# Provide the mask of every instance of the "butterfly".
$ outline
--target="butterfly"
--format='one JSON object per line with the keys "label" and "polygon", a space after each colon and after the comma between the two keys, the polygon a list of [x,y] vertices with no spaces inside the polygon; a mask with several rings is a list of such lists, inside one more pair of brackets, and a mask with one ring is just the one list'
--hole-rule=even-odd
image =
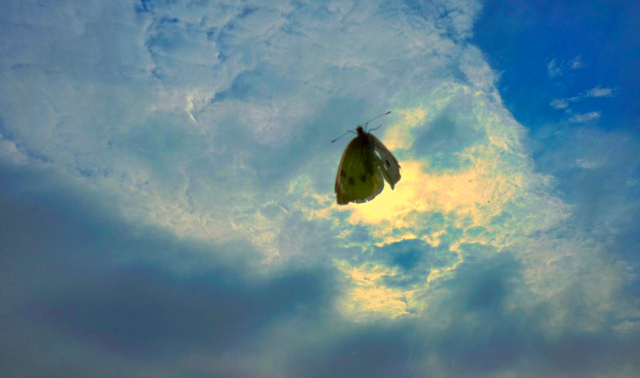
{"label": "butterfly", "polygon": [[[362,203],[373,199],[384,189],[384,179],[390,184],[392,189],[400,179],[400,165],[393,155],[378,138],[366,130],[366,125],[374,119],[365,123],[365,128],[358,126],[356,130],[357,136],[349,143],[344,152],[338,170],[335,185],[335,190],[338,205],[344,205],[350,202]],[[390,111],[375,118],[389,114]]]}

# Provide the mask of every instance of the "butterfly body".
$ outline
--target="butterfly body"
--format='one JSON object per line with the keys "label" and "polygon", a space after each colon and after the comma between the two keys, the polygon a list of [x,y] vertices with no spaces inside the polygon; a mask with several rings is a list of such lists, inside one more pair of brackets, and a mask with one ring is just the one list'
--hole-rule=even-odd
{"label": "butterfly body", "polygon": [[395,158],[379,139],[359,126],[357,130],[357,135],[349,144],[345,150],[341,159],[335,183],[335,189],[338,204],[343,205],[351,202],[362,203],[373,199],[384,189],[384,179],[390,184],[392,189],[400,179],[400,166]]}

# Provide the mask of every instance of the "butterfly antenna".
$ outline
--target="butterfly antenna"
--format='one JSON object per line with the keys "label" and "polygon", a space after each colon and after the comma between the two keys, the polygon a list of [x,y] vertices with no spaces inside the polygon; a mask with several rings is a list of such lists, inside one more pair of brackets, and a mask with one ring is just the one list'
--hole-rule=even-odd
{"label": "butterfly antenna", "polygon": [[331,143],[333,143],[338,140],[340,139],[349,133],[354,133],[354,134],[356,133],[352,130],[348,130],[348,131],[344,133],[344,134],[337,138],[331,141]]}
{"label": "butterfly antenna", "polygon": [[[387,111],[387,112],[373,118],[368,121],[364,124],[366,130],[367,125],[372,121],[383,116],[387,115],[391,113],[391,111]],[[380,127],[381,125],[374,129],[371,130],[374,130]]]}
{"label": "butterfly antenna", "polygon": [[[376,119],[389,114],[391,113],[391,111],[387,111],[387,112],[373,118],[368,121],[364,124],[365,130],[368,123]],[[349,130],[339,137],[331,141],[331,143],[333,143],[338,140],[340,139],[349,133],[357,134],[356,132],[352,130]],[[382,126],[383,125],[379,125],[379,126],[370,130],[375,130]]]}

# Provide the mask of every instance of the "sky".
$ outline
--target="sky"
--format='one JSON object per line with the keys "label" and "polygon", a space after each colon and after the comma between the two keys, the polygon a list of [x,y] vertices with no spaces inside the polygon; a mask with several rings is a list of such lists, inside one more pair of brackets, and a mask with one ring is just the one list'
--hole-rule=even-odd
{"label": "sky", "polygon": [[[0,334],[0,376],[9,377],[632,377],[640,375],[640,71],[640,3],[632,1],[389,1],[3,0],[0,15]],[[333,139],[387,110],[392,112],[369,126],[401,164],[401,180],[368,203],[337,206],[333,187],[339,162],[352,134],[332,143]]]}

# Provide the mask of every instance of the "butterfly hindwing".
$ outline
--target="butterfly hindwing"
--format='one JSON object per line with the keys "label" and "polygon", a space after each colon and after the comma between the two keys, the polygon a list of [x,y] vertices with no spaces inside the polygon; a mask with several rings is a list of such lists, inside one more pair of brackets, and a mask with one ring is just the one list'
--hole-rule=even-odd
{"label": "butterfly hindwing", "polygon": [[401,177],[400,172],[400,166],[398,162],[391,152],[389,151],[379,139],[372,134],[366,133],[374,150],[380,157],[376,156],[379,169],[380,169],[385,179],[390,185],[392,190]]}
{"label": "butterfly hindwing", "polygon": [[376,155],[367,134],[358,130],[358,136],[351,141],[345,150],[342,157],[338,171],[335,186],[335,190],[338,204],[346,204],[350,202],[361,203],[372,199],[380,193],[384,186],[384,182],[383,177],[379,168],[379,159]]}

